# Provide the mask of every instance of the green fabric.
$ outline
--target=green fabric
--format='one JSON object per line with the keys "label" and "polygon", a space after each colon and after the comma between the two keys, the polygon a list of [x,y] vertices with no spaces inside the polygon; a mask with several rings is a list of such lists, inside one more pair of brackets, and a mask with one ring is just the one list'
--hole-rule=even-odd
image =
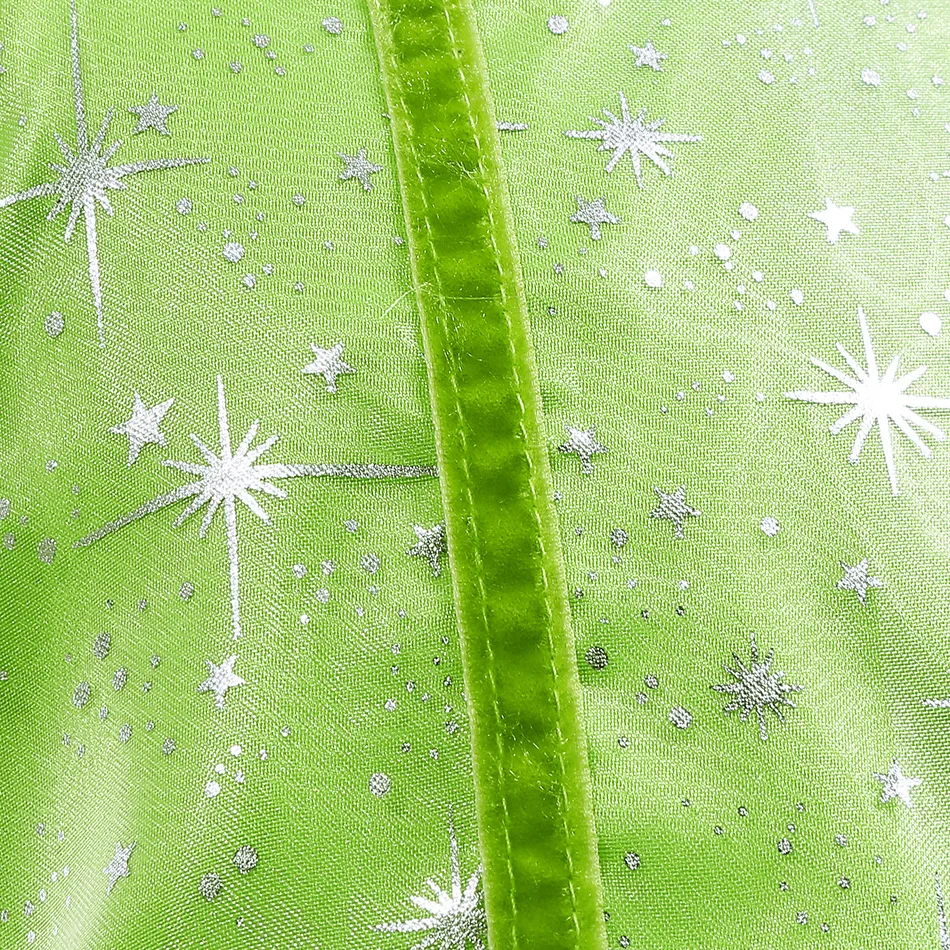
{"label": "green fabric", "polygon": [[[950,451],[936,430],[948,422],[950,7],[860,0],[521,1],[450,2],[266,0],[215,10],[203,1],[77,0],[74,44],[69,0],[7,0],[0,9],[0,946],[81,950],[275,947],[293,950],[588,950],[599,945],[599,877],[608,946],[649,950],[949,950],[945,895],[950,887],[950,654],[947,647]],[[82,198],[68,243],[69,204],[51,219],[61,167],[81,145],[73,54],[78,54],[87,146],[114,109],[102,146],[124,176],[91,222]],[[235,485],[250,476],[232,457],[257,418],[260,478],[273,487],[222,501],[201,537],[207,503],[182,522],[202,467],[230,447]],[[897,354],[907,393],[879,386],[857,465],[848,464],[862,419],[829,433],[873,369],[884,375]],[[667,151],[612,163],[624,101]],[[511,877],[497,812],[502,792],[513,799],[517,835],[552,834],[537,847],[513,838]],[[451,321],[432,291],[432,277],[479,285],[453,302]],[[505,720],[490,710],[489,645],[500,663]],[[458,56],[466,65],[468,108],[451,98]],[[522,746],[513,720],[528,711],[538,746]],[[492,561],[472,556],[472,530],[492,541]],[[452,378],[473,429],[454,424]],[[471,498],[458,498],[464,465],[477,477]],[[522,754],[544,771],[526,788]],[[559,895],[521,902],[518,885]],[[547,598],[530,581],[542,565],[550,580]],[[567,923],[572,880],[580,925]],[[404,112],[392,92],[412,78]],[[753,685],[767,691],[760,724]]]}
{"label": "green fabric", "polygon": [[538,385],[525,319],[526,307],[510,229],[495,128],[472,11],[465,0],[424,3],[414,0],[374,2],[374,22],[393,133],[427,359],[454,590],[469,706],[489,937],[493,950],[526,946],[599,948],[606,946],[587,760],[564,572],[554,518],[546,450],[540,432]]}

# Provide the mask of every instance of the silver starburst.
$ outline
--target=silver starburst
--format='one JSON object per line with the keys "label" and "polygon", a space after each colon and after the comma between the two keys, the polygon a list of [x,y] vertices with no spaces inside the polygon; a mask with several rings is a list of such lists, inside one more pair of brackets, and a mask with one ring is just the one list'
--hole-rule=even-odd
{"label": "silver starburst", "polygon": [[207,504],[199,532],[199,537],[204,537],[218,509],[223,507],[227,538],[233,630],[235,640],[241,636],[240,609],[237,504],[238,500],[265,523],[270,523],[269,517],[253,493],[261,493],[283,499],[287,493],[272,483],[284,478],[338,476],[363,479],[428,477],[437,475],[434,467],[367,464],[258,464],[258,460],[278,441],[279,435],[273,435],[254,447],[260,422],[254,421],[237,448],[232,450],[223,379],[219,376],[217,380],[219,439],[219,452],[212,451],[195,433],[190,436],[204,459],[204,463],[167,460],[163,464],[194,476],[195,480],[150,500],[138,508],[103,526],[75,543],[76,547],[87,546],[123,527],[152,513],[187,499],[192,499],[174,523],[177,527]]}
{"label": "silver starburst", "polygon": [[458,844],[453,825],[450,820],[450,837],[451,891],[446,891],[431,879],[426,882],[436,899],[418,896],[409,897],[412,904],[430,915],[392,923],[376,925],[374,930],[391,933],[423,933],[423,938],[413,945],[411,950],[470,950],[487,950],[483,939],[487,926],[487,918],[479,886],[482,870],[480,866],[473,873],[463,891],[459,861]]}
{"label": "silver starburst", "polygon": [[685,135],[658,131],[667,120],[661,118],[646,122],[646,110],[641,110],[636,119],[632,118],[625,95],[620,91],[621,114],[619,118],[607,109],[603,110],[609,121],[590,116],[591,121],[602,127],[598,130],[568,131],[564,134],[573,138],[601,140],[598,151],[612,150],[614,154],[606,166],[606,172],[612,172],[625,153],[629,152],[639,187],[643,188],[641,155],[647,158],[667,175],[672,173],[664,158],[674,158],[673,154],[661,143],[682,142],[691,143],[703,141],[700,136]]}
{"label": "silver starburst", "polygon": [[830,426],[831,434],[836,435],[856,421],[861,420],[849,458],[852,464],[857,464],[868,435],[877,423],[883,453],[892,491],[895,496],[899,494],[891,430],[892,423],[918,450],[926,458],[932,457],[932,450],[918,435],[915,428],[930,434],[938,442],[947,438],[943,431],[919,415],[915,410],[926,409],[950,410],[950,399],[908,395],[905,391],[927,371],[924,365],[898,378],[899,355],[894,357],[884,373],[880,374],[864,310],[859,307],[857,311],[867,367],[862,367],[840,343],[836,348],[854,373],[853,377],[815,358],[810,359],[813,364],[844,385],[845,389],[837,391],[795,391],[784,394],[789,398],[807,402],[851,407]]}
{"label": "silver starburst", "polygon": [[774,651],[769,652],[764,661],[760,662],[754,634],[751,638],[751,662],[748,667],[735,654],[733,658],[737,668],[724,667],[734,678],[735,682],[712,686],[714,690],[732,695],[734,700],[724,707],[725,712],[740,711],[740,721],[746,722],[754,710],[757,716],[760,730],[760,739],[767,740],[767,730],[765,710],[769,709],[784,723],[781,706],[795,707],[795,703],[786,697],[788,693],[801,691],[803,687],[783,682],[784,672],[770,669],[774,658]]}
{"label": "silver starburst", "polygon": [[70,240],[80,214],[84,217],[86,236],[89,276],[96,313],[99,345],[105,347],[96,215],[96,204],[100,205],[108,215],[114,214],[107,192],[126,188],[125,178],[139,173],[209,162],[207,158],[174,158],[146,160],[119,165],[109,165],[110,160],[122,144],[121,139],[102,150],[114,110],[108,111],[96,136],[90,144],[87,126],[83,85],[79,59],[76,0],[71,0],[71,39],[72,73],[77,131],[75,152],[58,134],[56,139],[66,164],[50,163],[50,167],[58,174],[57,179],[0,199],[0,208],[35,198],[56,196],[57,200],[46,219],[51,220],[69,207],[69,213],[64,240]]}

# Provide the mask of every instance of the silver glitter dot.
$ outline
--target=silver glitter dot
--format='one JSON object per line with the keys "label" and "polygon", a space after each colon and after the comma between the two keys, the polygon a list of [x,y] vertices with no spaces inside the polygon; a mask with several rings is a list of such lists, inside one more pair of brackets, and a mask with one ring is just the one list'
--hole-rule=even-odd
{"label": "silver glitter dot", "polygon": [[119,668],[115,673],[113,679],[113,689],[116,691],[121,691],[126,684],[128,676],[127,670],[124,668]]}
{"label": "silver glitter dot", "polygon": [[222,253],[226,260],[233,263],[239,262],[244,257],[245,251],[244,246],[237,242],[230,242],[225,245]]}
{"label": "silver glitter dot", "polygon": [[57,547],[55,539],[51,538],[46,538],[41,540],[38,546],[38,557],[41,562],[47,564],[52,564],[55,556]]}
{"label": "silver glitter dot", "polygon": [[604,670],[608,664],[608,654],[604,647],[598,645],[590,647],[586,652],[585,657],[590,667],[596,670]]}
{"label": "silver glitter dot", "polygon": [[784,838],[779,841],[777,846],[779,853],[785,855],[790,854],[793,849],[791,842],[786,838]]}
{"label": "silver glitter dot", "polygon": [[638,854],[631,852],[629,852],[624,855],[624,864],[631,870],[635,870],[639,868],[641,864],[640,858]]}
{"label": "silver glitter dot", "polygon": [[269,46],[270,42],[270,38],[267,35],[259,34],[253,37],[253,42],[256,47],[263,49]]}
{"label": "silver glitter dot", "polygon": [[91,695],[91,685],[87,682],[81,682],[75,688],[72,701],[76,708],[81,709],[88,703]]}
{"label": "silver glitter dot", "polygon": [[247,873],[257,865],[258,861],[258,854],[255,848],[248,845],[244,845],[238,849],[233,858],[233,862],[240,872],[243,874]]}
{"label": "silver glitter dot", "polygon": [[120,742],[124,743],[128,742],[131,736],[131,724],[124,724],[120,729],[118,736]]}
{"label": "silver glitter dot", "polygon": [[369,784],[369,789],[372,794],[378,797],[385,795],[390,790],[391,784],[391,780],[389,776],[383,773],[375,773],[370,777]]}
{"label": "silver glitter dot", "polygon": [[174,738],[168,737],[163,741],[162,748],[162,752],[166,755],[170,755],[176,750],[176,744]]}
{"label": "silver glitter dot", "polygon": [[210,901],[214,900],[218,895],[222,886],[222,881],[220,877],[217,873],[212,872],[203,875],[199,884],[199,891],[201,895]]}
{"label": "silver glitter dot", "polygon": [[187,215],[191,213],[193,209],[193,204],[191,200],[187,198],[181,198],[177,203],[176,207],[178,212],[182,215]]}
{"label": "silver glitter dot", "polygon": [[62,313],[55,311],[47,315],[44,322],[44,326],[47,333],[50,337],[55,338],[61,334],[64,328],[64,319]]}
{"label": "silver glitter dot", "polygon": [[328,17],[323,19],[322,24],[325,30],[329,33],[335,35],[341,34],[343,29],[343,24],[341,20],[335,17]]}
{"label": "silver glitter dot", "polygon": [[360,560],[360,566],[366,573],[371,574],[377,573],[380,567],[380,559],[377,555],[370,553],[362,556]]}
{"label": "silver glitter dot", "polygon": [[92,650],[94,656],[99,659],[105,659],[109,652],[111,647],[111,635],[107,632],[100,632],[95,638],[93,643]]}
{"label": "silver glitter dot", "polygon": [[179,596],[182,600],[186,601],[190,599],[194,592],[194,585],[190,582],[183,582],[179,591]]}
{"label": "silver glitter dot", "polygon": [[561,15],[555,15],[548,19],[547,25],[550,32],[556,35],[562,35],[567,32],[569,25],[567,18]]}
{"label": "silver glitter dot", "polygon": [[677,728],[684,729],[688,728],[692,721],[692,716],[684,707],[674,707],[669,714],[669,719]]}

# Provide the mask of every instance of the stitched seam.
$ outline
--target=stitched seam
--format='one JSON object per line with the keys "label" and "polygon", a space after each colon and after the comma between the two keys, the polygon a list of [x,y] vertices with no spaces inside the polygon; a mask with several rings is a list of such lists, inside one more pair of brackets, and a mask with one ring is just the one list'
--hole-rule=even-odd
{"label": "stitched seam", "polygon": [[[538,545],[541,556],[540,566],[550,667],[556,711],[557,757],[562,780],[560,784],[562,803],[560,813],[568,865],[568,882],[571,898],[572,919],[576,933],[580,932],[577,909],[573,859],[568,844],[570,836],[566,815],[569,805],[567,793],[560,697],[556,688],[557,678],[552,627],[553,615],[548,595],[551,589],[545,562],[547,551],[543,539],[543,525],[537,505],[536,469],[531,456],[528,435],[524,422],[526,412],[523,397],[524,385],[519,366],[519,360],[512,336],[513,327],[507,308],[509,297],[495,233],[496,222],[488,192],[483,184],[481,190],[486,199],[487,215],[491,225],[490,238],[499,279],[499,287],[512,362],[512,368],[520,410],[519,431],[526,448],[524,456],[528,464],[528,483],[538,530]],[[489,636],[485,640],[488,657],[488,678],[491,689],[491,702],[497,727],[495,736],[499,757],[498,766],[499,792],[503,811],[513,939],[517,946],[515,879],[511,857],[510,820],[507,800],[502,782],[500,729],[501,719],[494,668],[495,658]],[[426,248],[438,290],[433,294],[448,311],[448,302],[437,265],[438,257],[431,231],[430,208],[413,136],[409,134],[408,140],[425,212],[422,217],[430,239]],[[457,71],[462,85],[462,95],[467,106],[471,132],[479,154],[478,167],[483,183],[488,178],[482,159],[481,138],[473,118],[467,89],[468,81],[460,57],[447,4],[443,9]],[[484,563],[477,526],[474,519],[470,523],[478,569],[477,573],[482,619],[488,631],[487,594],[481,569]],[[471,476],[467,456],[467,440],[463,425],[458,432],[463,450],[461,461],[464,493],[471,510],[475,510]],[[395,56],[391,46],[386,57],[390,62],[407,131],[412,132]],[[448,377],[452,387],[454,408],[460,423],[464,420],[455,367],[447,359]]]}
{"label": "stitched seam", "polygon": [[[496,762],[499,793],[504,817],[505,858],[509,876],[508,894],[511,911],[512,939],[517,947],[515,883],[510,832],[510,817],[502,770],[502,747],[500,734],[502,721],[498,698],[494,666],[494,658],[490,638],[486,635],[485,642],[489,656],[488,675],[491,691],[491,703],[496,725],[494,732],[498,756]],[[425,212],[422,217],[430,238],[427,251],[432,264],[432,270],[438,289],[435,295],[446,311],[449,305],[444,290],[439,269],[436,265],[438,258],[431,230],[430,207],[414,141],[409,115],[398,76],[398,65],[391,49],[388,56],[398,91],[399,102],[407,129],[411,133],[407,138]],[[479,570],[477,574],[480,597],[481,616],[486,632],[490,629],[487,614],[487,597],[482,570],[483,560],[476,522],[474,518],[470,523]],[[457,433],[462,444],[461,466],[463,473],[463,489],[471,510],[476,510],[471,485],[472,481],[468,463],[467,442],[464,426],[460,425]],[[464,418],[455,369],[450,360],[446,360],[449,380],[452,387],[454,408],[460,423]],[[449,24],[449,31],[454,44],[454,35]],[[464,85],[465,79],[460,68],[459,73]],[[467,92],[465,98],[468,105]],[[474,131],[474,123],[470,121]]]}
{"label": "stitched seam", "polygon": [[[526,412],[522,394],[524,387],[512,333],[513,329],[507,305],[508,299],[505,276],[501,267],[501,254],[496,241],[496,225],[491,201],[483,185],[491,228],[489,232],[498,274],[505,322],[520,412],[519,429],[525,447],[524,456],[528,465],[528,481],[536,523],[538,528],[537,537],[541,555],[540,566],[544,594],[543,598],[553,695],[555,702],[558,745],[557,759],[560,768],[562,805],[560,813],[565,845],[564,851],[568,861],[568,882],[571,898],[572,919],[576,933],[580,932],[577,910],[573,861],[569,845],[570,835],[566,817],[569,806],[566,783],[567,778],[564,757],[564,739],[561,728],[561,707],[557,684],[555,653],[552,631],[553,619],[549,597],[550,585],[545,564],[547,554],[543,539],[543,526],[538,509],[536,489],[536,472],[531,455],[529,438],[524,423]],[[478,165],[482,182],[488,181],[488,177],[482,161],[483,150],[479,133],[475,123],[467,91],[468,83],[459,54],[450,17],[446,6],[445,15],[453,52],[462,84],[463,94],[468,110],[469,121],[479,158]]]}

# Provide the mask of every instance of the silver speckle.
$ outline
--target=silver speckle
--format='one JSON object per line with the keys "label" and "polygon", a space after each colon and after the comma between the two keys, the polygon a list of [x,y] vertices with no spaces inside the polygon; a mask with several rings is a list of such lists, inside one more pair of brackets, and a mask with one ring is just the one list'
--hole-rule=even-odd
{"label": "silver speckle", "polygon": [[391,789],[391,780],[389,776],[383,773],[375,773],[370,777],[369,784],[369,789],[372,794],[378,797],[385,795]]}
{"label": "silver speckle", "polygon": [[55,311],[47,315],[44,322],[45,330],[50,337],[55,338],[61,334],[64,328],[64,319],[62,313]]}
{"label": "silver speckle", "polygon": [[90,698],[91,694],[91,685],[87,682],[81,682],[75,688],[72,701],[76,708],[81,709],[86,705]]}
{"label": "silver speckle", "polygon": [[246,874],[256,866],[259,858],[256,849],[248,845],[244,845],[239,848],[235,854],[233,860],[234,864],[242,874]]}
{"label": "silver speckle", "polygon": [[52,564],[55,556],[57,547],[55,539],[51,538],[46,538],[41,540],[38,546],[38,557],[41,562],[47,564]]}

